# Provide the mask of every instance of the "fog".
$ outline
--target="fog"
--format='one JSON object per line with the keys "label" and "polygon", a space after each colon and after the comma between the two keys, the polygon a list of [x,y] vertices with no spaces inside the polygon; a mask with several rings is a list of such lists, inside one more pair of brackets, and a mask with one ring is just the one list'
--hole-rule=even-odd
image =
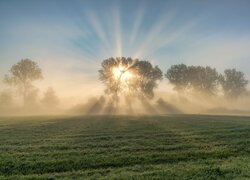
{"label": "fog", "polygon": [[238,100],[227,99],[221,96],[219,97],[213,97],[205,95],[201,95],[197,93],[192,93],[180,95],[172,91],[162,92],[158,91],[155,98],[151,100],[139,100],[135,98],[132,102],[130,106],[124,101],[121,101],[119,105],[116,107],[113,102],[108,100],[105,96],[95,97],[90,98],[84,103],[75,105],[70,109],[69,113],[76,114],[116,114],[139,115],[153,115],[176,114],[209,114],[214,115],[250,115],[250,95],[237,99]]}
{"label": "fog", "polygon": [[[244,93],[236,95],[232,97],[226,96],[220,85],[213,95],[213,93],[206,91],[197,90],[197,81],[194,88],[190,88],[192,84],[187,89],[180,91],[177,89],[175,84],[166,78],[161,78],[163,75],[160,69],[156,69],[158,74],[153,82],[151,79],[152,75],[146,76],[148,72],[154,71],[154,66],[147,62],[126,58],[122,60],[107,59],[104,64],[108,75],[104,78],[102,83],[98,78],[98,72],[96,72],[94,78],[89,76],[86,77],[90,83],[84,83],[84,87],[78,80],[74,85],[74,76],[71,81],[67,76],[67,81],[63,81],[65,75],[61,74],[57,80],[55,74],[53,77],[56,81],[51,84],[50,75],[46,74],[46,69],[43,69],[44,74],[35,74],[43,72],[35,62],[27,59],[19,61],[23,63],[31,63],[34,67],[31,72],[30,70],[25,71],[25,77],[31,75],[27,84],[23,87],[23,82],[20,83],[19,76],[15,75],[16,70],[12,68],[9,74],[3,78],[0,91],[0,116],[41,115],[99,115],[103,114],[118,115],[153,115],[176,114],[210,114],[233,115],[250,115],[250,95],[248,86],[244,89]],[[122,74],[114,74],[113,67],[107,68],[106,63],[111,60],[115,62],[122,63],[127,62],[128,69],[118,72]],[[244,79],[243,73],[236,71],[232,71],[238,75],[240,74],[245,87],[248,81]],[[139,68],[143,69],[145,64],[148,69],[144,69],[143,74],[134,70]],[[124,76],[121,80],[116,77],[121,78],[123,74],[128,73],[125,71],[131,71],[131,76]],[[146,81],[139,82],[138,78],[146,77]],[[148,86],[152,89],[138,90]],[[119,90],[113,90],[115,83]],[[69,88],[61,88],[64,83]],[[36,76],[42,80],[34,81]],[[182,77],[177,72],[177,77]],[[140,82],[142,87],[137,86]],[[103,77],[105,72],[101,71]],[[12,66],[15,68],[18,63]],[[236,92],[243,92],[236,89]],[[37,73],[33,70],[37,68]],[[192,65],[192,69],[196,68]],[[180,84],[177,85],[180,89]]]}
{"label": "fog", "polygon": [[[108,96],[104,94],[98,95],[93,94],[92,96],[83,97],[75,95],[71,97],[61,95],[60,97],[55,94],[55,96],[45,96],[45,92],[35,91],[29,96],[28,103],[23,107],[21,100],[17,95],[9,90],[2,91],[0,95],[0,112],[1,116],[16,115],[71,115],[93,115],[108,114],[141,115],[145,114],[149,115],[166,114],[210,114],[233,115],[250,115],[250,96],[248,95],[235,99],[228,99],[222,96],[208,96],[193,92],[192,93],[178,94],[169,88],[165,91],[159,90],[155,91],[155,96],[152,100],[142,99],[140,100],[131,96],[129,100],[126,98],[121,96],[118,105]],[[164,81],[160,83],[168,84]],[[87,91],[91,91],[91,89],[86,89]]]}

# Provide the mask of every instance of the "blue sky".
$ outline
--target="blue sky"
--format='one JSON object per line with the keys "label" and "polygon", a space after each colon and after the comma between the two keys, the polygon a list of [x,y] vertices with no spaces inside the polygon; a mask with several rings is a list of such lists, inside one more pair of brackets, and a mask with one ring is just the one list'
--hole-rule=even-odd
{"label": "blue sky", "polygon": [[23,58],[29,58],[38,62],[44,72],[44,85],[56,85],[58,89],[62,89],[77,93],[82,91],[89,86],[95,91],[99,85],[97,71],[102,60],[111,56],[129,56],[148,60],[157,65],[164,71],[173,64],[184,63],[190,65],[209,65],[216,68],[221,72],[226,68],[236,68],[244,72],[249,80],[250,78],[250,0],[244,0],[163,0],[129,0],[123,1],[105,0],[0,0],[0,77],[4,75],[13,64]]}

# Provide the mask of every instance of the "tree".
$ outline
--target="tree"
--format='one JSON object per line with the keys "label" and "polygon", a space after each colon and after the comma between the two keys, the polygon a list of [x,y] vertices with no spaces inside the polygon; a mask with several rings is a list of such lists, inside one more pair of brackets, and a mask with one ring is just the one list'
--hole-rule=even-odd
{"label": "tree", "polygon": [[187,66],[183,64],[178,64],[180,65],[175,65],[171,66],[171,68],[167,70],[165,76],[175,87],[173,88],[179,92],[184,90],[189,89],[204,93],[211,95],[217,93],[220,84],[224,93],[226,97],[236,98],[242,95],[247,92],[247,88],[248,81],[244,77],[244,73],[237,71],[234,69],[227,69],[224,71],[224,75],[219,75],[216,69],[208,66],[204,67],[200,66]]}
{"label": "tree", "polygon": [[176,87],[173,88],[180,93],[181,92],[188,89],[195,90],[195,91],[209,94],[214,94],[216,93],[219,81],[219,75],[216,70],[208,66],[204,67],[200,66],[187,66],[183,64],[178,64],[180,65],[174,65],[169,69],[165,75],[165,76],[170,82],[172,84]]}
{"label": "tree", "polygon": [[52,87],[49,87],[45,93],[44,92],[44,96],[42,100],[41,99],[41,103],[46,107],[49,108],[55,108],[59,103],[59,99],[56,94],[56,93]]}
{"label": "tree", "polygon": [[32,93],[33,91],[33,87],[32,82],[37,80],[42,79],[42,71],[40,67],[39,67],[37,63],[29,59],[22,59],[22,60],[12,66],[9,72],[9,75],[5,75],[5,82],[10,85],[16,87],[21,94],[22,95],[24,106],[26,103],[26,101],[30,98],[28,97],[30,92]]}
{"label": "tree", "polygon": [[162,79],[162,72],[159,68],[158,66],[153,67],[151,63],[147,61],[137,61],[133,66],[134,70],[135,69],[134,73],[136,77],[136,81],[134,85],[132,87],[138,90],[139,87],[139,90],[142,94],[150,99],[154,97],[154,93],[153,91],[157,86],[157,81]]}
{"label": "tree", "polygon": [[191,88],[196,91],[208,94],[216,94],[217,89],[219,82],[219,75],[215,68],[212,68],[208,66],[204,67],[200,66],[189,66],[188,69],[188,80]]}
{"label": "tree", "polygon": [[137,59],[128,58],[122,57],[121,58],[117,57],[118,58],[113,58],[105,59],[102,63],[102,67],[99,71],[99,78],[106,86],[105,93],[113,95],[115,101],[118,101],[119,97],[118,94],[129,95],[133,95],[139,97],[153,98],[154,94],[153,91],[157,86],[157,81],[162,79],[162,71],[156,66],[154,67],[150,62],[146,61],[141,61]]}
{"label": "tree", "polygon": [[168,68],[166,75],[165,73],[165,77],[169,80],[170,83],[174,85],[174,89],[179,92],[184,90],[188,87],[189,83],[189,79],[188,68],[185,64],[180,64],[178,65],[172,65],[169,70]]}
{"label": "tree", "polygon": [[243,72],[238,71],[235,69],[227,69],[224,71],[224,75],[221,75],[220,78],[220,82],[225,96],[231,98],[236,98],[242,95],[247,92],[247,88],[248,80],[245,79],[244,74]]}

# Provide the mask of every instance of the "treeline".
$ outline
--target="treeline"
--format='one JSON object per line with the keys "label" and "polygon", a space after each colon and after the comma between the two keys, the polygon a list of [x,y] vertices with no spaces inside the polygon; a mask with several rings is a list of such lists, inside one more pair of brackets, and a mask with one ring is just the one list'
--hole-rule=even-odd
{"label": "treeline", "polygon": [[[211,95],[216,95],[223,94],[227,98],[236,98],[248,94],[247,87],[249,81],[245,79],[244,73],[235,69],[226,69],[222,75],[215,68],[199,66],[188,66],[184,64],[178,64],[170,67],[165,73],[165,77],[178,93],[188,92],[192,91],[196,93],[201,93]],[[18,103],[13,99],[21,99],[21,107],[34,108],[41,107],[49,109],[52,109],[58,106],[59,100],[53,88],[49,87],[45,93],[44,91],[42,99],[38,95],[39,89],[34,86],[35,81],[43,79],[42,69],[38,65],[37,63],[29,59],[22,59],[11,67],[8,74],[6,74],[3,81],[9,87],[1,92],[0,93],[0,109],[4,109],[6,107],[14,107]],[[118,84],[114,80],[113,67],[119,67],[120,64],[125,65],[126,69],[122,70],[121,73],[124,73],[130,69],[133,73],[137,73],[138,78],[134,79],[129,83],[124,83],[127,85],[134,85],[131,87],[124,87],[127,89],[132,89],[133,86],[137,91],[138,89],[150,97],[153,97],[153,91],[157,86],[156,80],[157,81],[162,79],[163,74],[158,66],[153,67],[148,61],[142,61],[136,60],[134,61],[130,58],[122,58],[118,59],[110,58],[102,62],[102,68],[99,72],[102,81],[109,85],[106,87],[116,92],[125,86],[124,85],[118,88],[113,86]]]}
{"label": "treeline", "polygon": [[174,87],[174,88],[178,93],[182,93],[188,91],[194,91],[211,95],[217,95],[221,93],[227,98],[236,98],[243,95],[247,95],[247,85],[249,81],[244,78],[244,73],[235,69],[226,69],[223,74],[218,73],[216,69],[208,66],[205,67],[201,66],[188,66],[184,64],[177,64],[179,65],[174,65],[169,68],[166,73],[165,76]]}
{"label": "treeline", "polygon": [[[9,87],[1,92],[0,93],[0,109],[13,108],[17,108],[17,104],[21,103],[21,107],[28,110],[33,109],[37,109],[41,108],[49,110],[56,108],[59,102],[59,98],[57,97],[56,93],[52,87],[48,87],[46,91],[43,93],[43,97],[39,98],[39,89],[32,84],[36,81],[43,79],[42,71],[40,67],[39,67],[37,63],[29,59],[21,59],[18,63],[13,65],[10,69],[8,74],[5,75],[3,82]],[[20,99],[18,102],[14,99]]]}

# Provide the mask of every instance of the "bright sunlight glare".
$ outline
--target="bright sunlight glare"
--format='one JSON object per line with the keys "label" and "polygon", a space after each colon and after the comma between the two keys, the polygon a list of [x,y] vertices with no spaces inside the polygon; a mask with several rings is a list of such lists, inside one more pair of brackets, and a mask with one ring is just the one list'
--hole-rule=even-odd
{"label": "bright sunlight glare", "polygon": [[127,81],[132,78],[133,74],[128,70],[122,70],[126,68],[117,68],[119,67],[113,69],[113,73],[115,80],[117,80],[123,82]]}

